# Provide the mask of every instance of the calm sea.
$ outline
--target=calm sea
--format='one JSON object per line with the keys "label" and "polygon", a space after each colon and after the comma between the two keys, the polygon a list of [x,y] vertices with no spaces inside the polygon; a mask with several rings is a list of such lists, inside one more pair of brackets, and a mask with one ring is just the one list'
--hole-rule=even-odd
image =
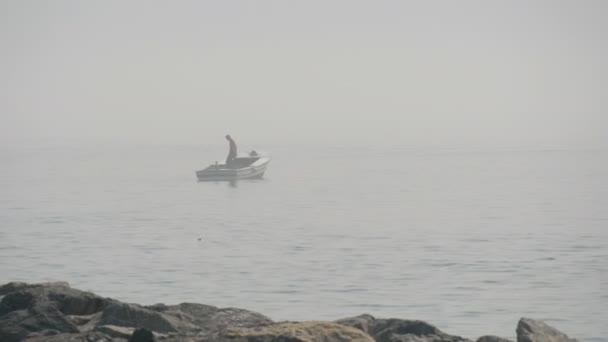
{"label": "calm sea", "polygon": [[224,156],[225,145],[217,148],[194,146],[145,146],[0,149],[0,282],[66,280],[74,287],[123,300],[142,304],[192,302],[252,309],[278,320],[336,319],[359,314],[426,320],[447,332],[472,338],[489,333],[514,338],[517,320],[523,316],[540,319],[583,341],[608,341],[608,151],[574,150],[419,148],[265,147],[274,156],[265,180],[235,183],[197,183],[194,171]]}

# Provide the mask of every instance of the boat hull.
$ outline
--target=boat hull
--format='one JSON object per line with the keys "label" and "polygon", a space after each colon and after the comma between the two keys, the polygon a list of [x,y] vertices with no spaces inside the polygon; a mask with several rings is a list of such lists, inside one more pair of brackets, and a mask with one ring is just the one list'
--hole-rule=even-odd
{"label": "boat hull", "polygon": [[229,181],[249,179],[258,179],[262,178],[270,161],[270,158],[264,157],[265,158],[260,158],[252,164],[248,166],[239,168],[227,168],[223,165],[212,165],[203,170],[196,171],[197,180],[202,182],[207,181]]}

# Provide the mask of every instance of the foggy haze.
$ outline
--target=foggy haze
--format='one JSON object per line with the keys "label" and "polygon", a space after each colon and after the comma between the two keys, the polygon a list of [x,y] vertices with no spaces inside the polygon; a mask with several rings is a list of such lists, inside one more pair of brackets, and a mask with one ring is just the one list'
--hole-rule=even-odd
{"label": "foggy haze", "polygon": [[3,1],[0,5],[0,90],[1,143],[10,144],[63,141],[72,142],[99,141],[223,144],[223,134],[230,133],[239,141],[270,143],[458,144],[526,144],[607,147],[608,71],[608,4],[603,1],[252,1],[211,2],[117,1]]}
{"label": "foggy haze", "polygon": [[[482,341],[477,336],[501,336],[511,341],[550,339],[558,335],[543,325],[539,336],[515,327],[521,316],[541,320],[581,342],[608,342],[608,213],[608,0],[476,0],[362,1],[358,0],[162,1],[0,0],[0,275],[0,340],[108,340],[142,327],[167,336],[168,340],[214,339],[258,338],[243,331],[271,339],[345,340],[344,327],[326,322],[349,317],[367,327],[362,340],[466,341]],[[90,293],[75,297],[61,285],[2,284],[10,282],[38,283],[60,281]],[[277,322],[289,322],[284,335],[266,335],[268,321],[257,312]],[[203,303],[227,310],[187,305],[142,307],[127,303]],[[120,322],[120,331],[106,325]]]}

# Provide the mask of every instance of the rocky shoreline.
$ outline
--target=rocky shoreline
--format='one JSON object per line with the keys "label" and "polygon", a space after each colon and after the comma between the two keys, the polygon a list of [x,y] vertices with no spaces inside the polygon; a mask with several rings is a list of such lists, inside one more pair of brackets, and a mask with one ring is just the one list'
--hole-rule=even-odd
{"label": "rocky shoreline", "polygon": [[[173,342],[308,342],[352,341],[359,342],[470,342],[474,340],[448,334],[423,321],[400,319],[379,319],[367,314],[335,321],[275,322],[260,313],[234,308],[219,308],[205,304],[185,303],[174,305],[159,304],[148,306],[126,303],[72,288],[65,282],[33,284],[12,282],[0,287],[0,342],[99,342],[103,341],[142,342],[160,341]],[[522,317],[516,326],[517,342],[571,342],[576,340],[540,321]],[[509,339],[488,335],[477,338],[475,342],[509,342]]]}

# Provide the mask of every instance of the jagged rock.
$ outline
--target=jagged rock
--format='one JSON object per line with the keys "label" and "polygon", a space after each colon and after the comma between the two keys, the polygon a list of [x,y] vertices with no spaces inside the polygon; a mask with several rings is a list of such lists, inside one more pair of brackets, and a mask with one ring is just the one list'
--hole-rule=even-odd
{"label": "jagged rock", "polygon": [[88,333],[69,334],[65,333],[52,336],[46,336],[30,337],[23,341],[25,342],[127,342],[127,339],[117,338],[113,338],[106,335],[100,332],[86,332]]}
{"label": "jagged rock", "polygon": [[77,333],[81,330],[65,315],[87,315],[102,310],[111,300],[103,298],[90,293],[70,288],[68,284],[63,282],[56,283],[29,284],[23,283],[9,283],[0,287],[0,291],[3,295],[0,305],[0,341],[18,341],[28,336],[42,335],[50,332],[63,333]]}
{"label": "jagged rock", "polygon": [[83,332],[93,331],[100,323],[102,312],[100,312],[95,314],[87,316],[69,316],[71,321],[78,326],[78,329]]}
{"label": "jagged rock", "polygon": [[28,314],[26,310],[18,310],[4,315],[0,317],[0,341],[6,341],[8,342],[19,341],[26,337],[30,332],[25,328],[18,324],[28,318]]}
{"label": "jagged rock", "polygon": [[0,302],[0,316],[11,312],[20,310],[24,310],[33,305],[35,301],[36,297],[34,294],[22,290],[18,290],[5,295]]}
{"label": "jagged rock", "polygon": [[78,328],[73,324],[51,303],[41,303],[26,309],[19,310],[15,310],[5,314],[0,317],[0,341],[7,342],[20,341],[29,335],[36,332],[40,333],[44,331],[53,330],[59,333],[75,333],[79,332]]}
{"label": "jagged rock", "polygon": [[220,309],[216,307],[202,304],[188,303],[183,303],[178,305],[172,305],[156,304],[152,306],[146,306],[145,308],[180,319],[184,319],[188,320],[194,325],[202,328],[209,323],[215,313]]}
{"label": "jagged rock", "polygon": [[244,328],[257,326],[274,323],[271,319],[261,314],[243,309],[229,308],[220,309],[213,313],[206,325],[206,327],[213,329],[222,329],[226,327],[240,327]]}
{"label": "jagged rock", "polygon": [[227,327],[248,327],[272,323],[268,317],[248,310],[230,308],[222,309],[213,306],[190,303],[169,306],[162,304],[145,307],[134,304],[123,303],[107,298],[103,298],[88,292],[73,289],[66,283],[46,283],[40,284],[10,283],[0,287],[3,297],[0,301],[0,341],[9,340],[19,341],[27,336],[33,337],[55,332],[59,335],[83,333],[93,331],[99,326],[110,325],[132,328],[143,327],[158,333],[174,332],[190,336],[197,335],[207,336]]}
{"label": "jagged rock", "polygon": [[372,316],[368,314],[363,314],[358,316],[341,319],[337,321],[337,323],[353,327],[361,330],[366,332],[370,332],[370,327],[376,319]]}
{"label": "jagged rock", "polygon": [[130,337],[128,342],[155,342],[156,340],[154,335],[150,330],[143,328],[139,328],[141,329],[136,329]]}
{"label": "jagged rock", "polygon": [[[145,307],[135,304],[128,304],[72,288],[65,282],[32,284],[14,282],[0,286],[0,342],[104,342],[115,341],[150,342],[150,339],[171,342],[245,342],[313,342],[342,341],[413,342],[471,342],[461,337],[446,334],[434,326],[423,321],[394,319],[377,319],[370,315],[362,315],[333,322],[289,322],[275,323],[269,318],[256,312],[233,308],[219,308],[203,304],[185,303],[174,305],[157,304]],[[575,340],[540,321],[522,318],[517,327],[518,342],[574,342]],[[489,335],[480,337],[476,342],[512,342],[507,339]]]}
{"label": "jagged rock", "polygon": [[375,319],[373,316],[365,314],[359,316],[338,320],[337,323],[353,327],[364,331],[370,335],[378,342],[461,342],[470,341],[470,340],[457,336],[446,334],[434,326],[423,321],[414,320],[392,319]]}
{"label": "jagged rock", "polygon": [[19,283],[9,283],[1,287],[0,291],[5,294],[0,303],[0,315],[12,311],[24,309],[35,305],[36,304],[49,302],[54,303],[61,312],[67,315],[88,315],[103,310],[112,300],[104,298],[91,293],[73,289],[66,283],[62,282],[54,283],[31,284]]}
{"label": "jagged rock", "polygon": [[[70,321],[74,324],[80,327],[80,326],[84,326],[88,325],[93,322],[101,316],[101,313],[94,313],[96,314],[88,315],[69,315],[67,316]],[[93,327],[97,325],[95,323]],[[86,329],[89,330],[91,329]]]}
{"label": "jagged rock", "polygon": [[123,327],[111,325],[102,325],[96,327],[95,330],[113,338],[120,338],[129,339],[134,332],[135,328]]}
{"label": "jagged rock", "polygon": [[98,296],[91,293],[77,290],[70,288],[64,288],[60,290],[49,291],[47,295],[49,300],[58,304],[58,307],[61,312],[67,315],[89,315],[100,311],[109,305],[112,301],[109,299]]}
{"label": "jagged rock", "polygon": [[257,327],[243,328],[237,328],[233,327],[222,330],[216,337],[208,340],[214,342],[316,342],[324,342],[328,341],[335,342],[373,342],[374,340],[367,334],[358,329],[331,322],[313,321],[309,322],[290,322],[276,323]]}
{"label": "jagged rock", "polygon": [[[229,308],[225,308],[221,309],[216,307],[202,304],[188,303],[181,303],[183,304],[169,306],[156,304],[156,305],[147,307],[155,310],[163,315],[174,321],[181,322],[181,326],[178,327],[180,331],[200,332],[204,334],[208,334],[216,332],[227,327],[250,327],[273,323],[271,319],[259,313],[243,309]],[[183,326],[186,322],[189,326]]]}
{"label": "jagged rock", "polygon": [[138,305],[115,302],[109,305],[102,313],[98,326],[103,325],[113,325],[123,327],[144,328],[162,333],[178,331],[179,324],[171,320],[171,318],[156,311],[150,310]]}
{"label": "jagged rock", "polygon": [[512,342],[511,340],[504,338],[492,335],[484,335],[486,336],[482,336],[477,339],[476,342]]}
{"label": "jagged rock", "polygon": [[543,322],[527,318],[521,318],[518,323],[516,331],[517,333],[517,342],[575,342],[578,340],[568,337],[567,335]]}
{"label": "jagged rock", "polygon": [[28,334],[27,338],[43,336],[50,336],[59,335],[60,333],[59,331],[52,329],[47,329],[41,331]]}
{"label": "jagged rock", "polygon": [[69,287],[69,284],[66,282],[55,282],[39,283],[31,284],[20,282],[10,282],[6,284],[1,286],[0,287],[0,297],[19,290],[32,288],[49,287]]}

